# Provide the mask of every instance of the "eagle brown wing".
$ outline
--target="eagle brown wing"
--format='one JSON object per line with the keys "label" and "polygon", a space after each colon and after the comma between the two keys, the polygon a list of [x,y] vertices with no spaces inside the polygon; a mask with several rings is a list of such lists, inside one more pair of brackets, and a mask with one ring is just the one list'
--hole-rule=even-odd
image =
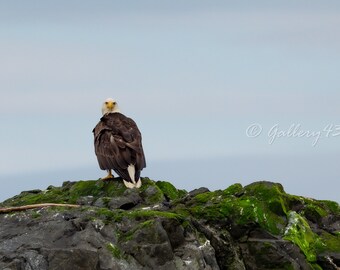
{"label": "eagle brown wing", "polygon": [[127,170],[128,166],[131,164],[135,166],[135,180],[139,179],[141,170],[146,166],[145,158],[142,145],[142,139],[141,134],[135,122],[131,119],[120,113],[111,113],[104,115],[96,126],[93,131],[94,135],[94,142],[95,150],[100,168],[104,170],[112,169],[120,176],[124,179],[132,182]]}

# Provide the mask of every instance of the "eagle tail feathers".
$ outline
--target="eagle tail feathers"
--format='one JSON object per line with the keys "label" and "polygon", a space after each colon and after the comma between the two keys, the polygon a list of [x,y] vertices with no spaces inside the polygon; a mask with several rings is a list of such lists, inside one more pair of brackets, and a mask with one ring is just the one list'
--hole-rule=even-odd
{"label": "eagle tail feathers", "polygon": [[135,184],[131,182],[127,181],[123,179],[124,185],[128,188],[130,189],[135,188],[140,188],[142,184],[140,177],[137,182]]}
{"label": "eagle tail feathers", "polygon": [[130,164],[127,169],[129,176],[131,180],[132,181],[123,180],[126,187],[129,188],[140,188],[142,184],[141,180],[138,176],[138,180],[136,182],[136,175],[135,166],[136,165]]}
{"label": "eagle tail feathers", "polygon": [[135,188],[135,185],[132,183],[123,179],[124,185],[128,188],[130,189]]}
{"label": "eagle tail feathers", "polygon": [[130,164],[127,169],[129,176],[134,185],[136,185],[135,176],[135,166],[132,164]]}
{"label": "eagle tail feathers", "polygon": [[142,184],[140,177],[137,182],[135,187],[138,188],[140,188]]}

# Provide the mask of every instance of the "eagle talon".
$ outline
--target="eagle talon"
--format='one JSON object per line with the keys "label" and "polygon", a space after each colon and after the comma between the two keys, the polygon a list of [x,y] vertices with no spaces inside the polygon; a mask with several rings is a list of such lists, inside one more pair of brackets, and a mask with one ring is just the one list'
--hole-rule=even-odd
{"label": "eagle talon", "polygon": [[115,178],[114,177],[111,172],[111,170],[109,170],[108,175],[105,177],[100,179],[103,181],[111,180]]}

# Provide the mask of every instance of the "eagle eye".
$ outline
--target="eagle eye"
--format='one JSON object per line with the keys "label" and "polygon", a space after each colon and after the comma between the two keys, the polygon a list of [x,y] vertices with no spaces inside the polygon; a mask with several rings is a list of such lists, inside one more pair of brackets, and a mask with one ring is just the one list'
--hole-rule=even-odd
{"label": "eagle eye", "polygon": [[109,102],[105,102],[106,106],[108,103]]}

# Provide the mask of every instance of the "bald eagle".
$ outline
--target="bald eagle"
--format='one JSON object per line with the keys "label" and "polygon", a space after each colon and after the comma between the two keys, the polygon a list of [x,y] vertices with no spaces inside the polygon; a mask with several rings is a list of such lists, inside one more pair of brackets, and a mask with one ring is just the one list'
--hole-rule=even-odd
{"label": "bald eagle", "polygon": [[94,136],[94,141],[95,153],[97,157],[100,168],[108,171],[108,175],[101,180],[106,180],[114,178],[111,171],[114,170],[123,180],[126,187],[131,188],[139,188],[141,185],[140,174],[142,169],[146,167],[146,163],[142,145],[142,139],[141,134],[135,122],[120,112],[117,102],[111,98],[105,100],[102,106],[102,112],[103,116],[93,130]]}

